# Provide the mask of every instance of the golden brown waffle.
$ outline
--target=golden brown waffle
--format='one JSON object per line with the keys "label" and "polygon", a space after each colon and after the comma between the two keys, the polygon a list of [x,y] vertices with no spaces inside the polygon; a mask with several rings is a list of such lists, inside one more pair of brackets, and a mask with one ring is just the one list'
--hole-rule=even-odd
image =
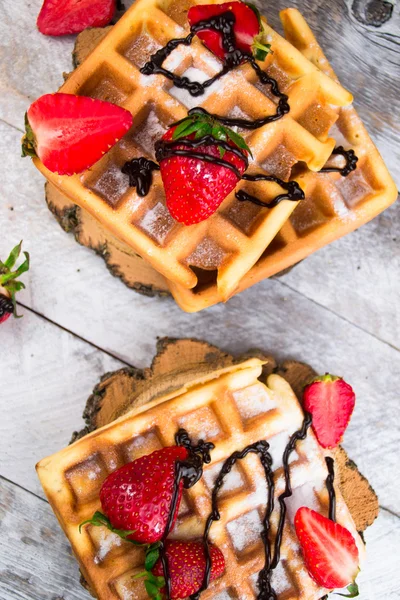
{"label": "golden brown waffle", "polygon": [[[154,142],[169,125],[185,116],[188,108],[199,104],[208,110],[226,116],[245,116],[252,118],[276,113],[276,106],[267,86],[261,86],[249,65],[244,65],[228,74],[197,99],[178,89],[162,76],[144,76],[139,70],[153,52],[171,39],[187,33],[186,13],[188,5],[178,1],[138,0],[61,88],[63,92],[82,94],[114,102],[130,110],[134,116],[134,127],[100,162],[80,176],[64,177],[51,173],[36,159],[35,163],[48,179],[71,199],[92,214],[112,232],[152,264],[159,272],[183,289],[193,289],[210,275],[220,298],[225,300],[233,293],[241,279],[257,261],[295,208],[296,202],[285,201],[270,210],[237,201],[232,193],[213,216],[202,223],[187,227],[174,221],[165,206],[165,198],[160,175],[156,174],[154,188],[144,199],[138,196],[135,189],[128,187],[128,177],[119,170],[127,159],[143,155],[154,157]],[[317,171],[325,164],[334,146],[334,140],[328,137],[328,131],[337,118],[339,107],[349,105],[352,95],[322,72],[290,44],[267,26],[267,31],[274,51],[261,66],[278,81],[282,92],[288,94],[291,111],[284,118],[245,135],[255,157],[248,172],[265,170],[288,180],[293,165],[300,162]],[[196,38],[190,48],[178,47],[164,65],[180,75],[184,73],[192,79],[211,76],[221,69],[221,64]],[[282,191],[275,183],[257,183],[257,192],[266,202]],[[251,193],[255,184],[241,182]]]}
{"label": "golden brown waffle", "polygon": [[[92,590],[100,600],[144,600],[147,596],[142,583],[131,578],[143,568],[144,552],[103,529],[89,526],[79,535],[78,524],[100,508],[99,493],[102,483],[108,474],[125,463],[160,448],[174,443],[174,435],[180,427],[186,428],[194,441],[202,437],[213,442],[212,463],[206,467],[201,481],[185,492],[173,536],[182,539],[191,539],[202,534],[206,518],[210,511],[210,498],[213,481],[224,460],[234,452],[260,439],[267,439],[270,443],[275,468],[276,494],[283,492],[282,453],[290,435],[302,426],[303,412],[289,384],[278,375],[270,375],[265,385],[259,381],[263,363],[256,358],[215,371],[186,385],[183,389],[158,398],[85,437],[58,453],[41,461],[37,467],[41,482],[54,511],[70,541],[84,576]],[[222,519],[211,528],[211,538],[223,551],[226,563],[226,572],[201,595],[204,600],[252,600],[257,597],[256,580],[263,563],[264,552],[259,533],[267,496],[267,491],[262,469],[256,457],[250,455],[234,468],[220,492],[219,505]],[[306,440],[297,444],[290,467],[293,495],[287,502],[288,513],[281,550],[282,559],[273,576],[273,582],[280,600],[318,600],[326,592],[314,583],[306,572],[293,527],[293,516],[299,506],[309,506],[327,515],[328,499],[325,482],[327,474],[323,452],[311,430]],[[365,550],[337,485],[337,520],[353,533],[362,558]],[[272,521],[272,530],[276,532],[278,513],[276,508]]]}
{"label": "golden brown waffle", "polygon": [[[380,155],[353,106],[339,109],[339,117],[328,133],[336,140],[336,146],[343,145],[345,149],[353,148],[359,159],[356,170],[344,179],[339,173],[316,173],[309,170],[295,177],[305,191],[306,199],[299,204],[255,265],[241,280],[234,293],[242,291],[262,280],[280,272],[302,260],[313,252],[361,226],[376,216],[396,200],[398,194],[397,189],[384,164]],[[280,13],[286,39],[294,46],[322,72],[338,81],[335,74],[303,17],[297,9],[287,9]],[[170,288],[178,304],[185,310],[191,312],[197,311],[222,301],[215,283],[211,280],[192,290],[187,290],[171,281]]]}

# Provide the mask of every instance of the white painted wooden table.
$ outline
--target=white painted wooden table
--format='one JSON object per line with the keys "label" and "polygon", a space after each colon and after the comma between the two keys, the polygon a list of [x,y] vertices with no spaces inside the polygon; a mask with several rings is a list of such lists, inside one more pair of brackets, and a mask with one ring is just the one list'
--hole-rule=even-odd
{"label": "white painted wooden table", "polygon": [[[197,315],[184,315],[170,299],[152,299],[135,294],[107,272],[101,259],[79,245],[59,228],[44,203],[42,179],[29,162],[19,157],[24,112],[34,98],[59,87],[62,71],[70,71],[73,38],[55,39],[42,37],[35,29],[34,22],[40,6],[39,0],[14,0],[0,5],[0,142],[1,150],[0,205],[0,256],[22,238],[32,257],[32,269],[24,279],[28,288],[19,296],[24,319],[8,321],[0,330],[0,387],[1,409],[0,432],[0,600],[62,600],[89,599],[79,584],[77,565],[36,480],[35,461],[67,444],[72,431],[81,427],[83,404],[102,373],[125,365],[148,366],[158,336],[203,338],[234,353],[258,346],[280,358],[290,357],[310,363],[316,370],[336,372],[347,378],[357,391],[358,405],[345,439],[345,447],[380,495],[381,515],[367,533],[368,561],[360,577],[362,600],[392,600],[400,598],[400,525],[399,446],[400,398],[399,209],[396,205],[364,228],[315,254],[282,278],[266,281],[231,300],[227,306],[218,306]],[[318,34],[343,83],[355,92],[357,106],[397,181],[400,185],[400,101],[396,94],[399,78],[400,5],[393,0],[360,0],[314,1],[298,0],[292,3],[303,11]],[[275,10],[291,3],[274,1],[267,13],[274,25],[277,21]],[[396,102],[391,108],[387,103],[388,97]]]}

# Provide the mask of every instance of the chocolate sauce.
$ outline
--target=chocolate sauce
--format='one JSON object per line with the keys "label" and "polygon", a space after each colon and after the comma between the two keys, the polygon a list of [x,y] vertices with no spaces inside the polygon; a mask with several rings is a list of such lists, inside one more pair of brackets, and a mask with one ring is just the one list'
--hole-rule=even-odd
{"label": "chocolate sauce", "polygon": [[[253,56],[242,51],[236,47],[234,30],[235,16],[230,10],[220,15],[199,22],[191,27],[190,34],[184,38],[179,38],[169,41],[166,46],[157,51],[140,70],[144,75],[161,74],[172,81],[176,87],[185,89],[193,96],[201,96],[208,87],[234,68],[245,62],[250,64],[262,84],[269,85],[273,95],[279,99],[275,114],[252,121],[243,119],[236,119],[224,118],[217,115],[212,115],[224,124],[231,126],[236,125],[243,128],[256,129],[264,125],[279,119],[289,112],[288,96],[280,91],[277,81],[271,77],[260,68]],[[167,57],[180,45],[190,46],[197,32],[209,30],[222,34],[222,43],[225,53],[223,64],[221,71],[209,79],[203,82],[192,82],[186,77],[179,76],[166,69],[162,66]]]}
{"label": "chocolate sauce", "polygon": [[336,520],[336,496],[334,486],[335,471],[334,470],[334,460],[330,457],[326,457],[325,459],[328,471],[328,475],[326,479],[326,484],[329,496],[329,519],[335,522]]}
{"label": "chocolate sauce", "polygon": [[270,181],[278,184],[287,191],[287,193],[278,195],[274,199],[267,203],[260,200],[256,197],[242,190],[235,193],[236,199],[240,201],[249,201],[259,206],[270,209],[278,205],[282,200],[299,201],[305,198],[304,192],[300,186],[296,181],[292,181],[286,182],[274,176],[262,174],[243,174],[242,179],[250,181]]}
{"label": "chocolate sauce", "polygon": [[[193,151],[191,148],[195,149],[199,147],[209,146],[213,146],[217,145],[226,151],[231,152],[243,161],[244,165],[244,171],[248,166],[248,161],[247,156],[236,147],[231,146],[228,142],[217,140],[211,135],[207,135],[195,140],[185,139],[167,142],[163,140],[157,141],[155,145],[156,151],[156,157],[159,162],[172,156],[183,156],[191,158],[195,158],[207,162],[228,168],[233,171],[239,180],[243,177],[237,167],[222,158],[213,156],[203,153]],[[189,147],[189,149],[182,148],[183,145]]]}
{"label": "chocolate sauce", "polygon": [[142,197],[146,196],[148,193],[153,180],[152,171],[160,169],[159,165],[153,161],[141,156],[140,158],[135,158],[126,162],[121,169],[122,173],[129,176],[129,185],[132,187],[136,187],[138,195]]}
{"label": "chocolate sauce", "polygon": [[332,151],[332,155],[341,155],[345,158],[346,162],[345,167],[323,167],[320,172],[339,172],[344,178],[357,168],[358,157],[355,154],[354,149],[344,150],[343,146],[339,146]]}
{"label": "chocolate sauce", "polygon": [[160,558],[162,565],[166,591],[166,600],[170,600],[171,594],[171,580],[168,565],[168,561],[165,550],[165,541],[171,529],[177,506],[179,495],[180,483],[183,482],[183,486],[187,489],[196,484],[202,476],[204,463],[209,464],[211,461],[210,451],[214,448],[214,444],[200,440],[197,445],[193,445],[188,434],[185,429],[180,429],[175,436],[176,445],[185,447],[188,452],[188,458],[184,461],[177,461],[175,467],[174,485],[169,514],[160,547]]}
{"label": "chocolate sauce", "polygon": [[271,565],[271,569],[275,569],[280,561],[280,550],[286,514],[286,507],[285,500],[293,494],[290,479],[289,462],[290,454],[294,451],[297,441],[305,439],[312,422],[312,415],[306,411],[301,429],[294,433],[291,437],[285,449],[283,456],[283,465],[285,481],[285,491],[277,498],[281,509],[279,518],[279,522],[275,539],[274,550],[274,557]]}
{"label": "chocolate sauce", "polygon": [[[218,493],[224,482],[224,479],[238,460],[242,460],[250,453],[254,453],[258,455],[264,470],[268,486],[268,495],[266,511],[263,521],[263,527],[262,538],[265,550],[265,565],[262,573],[269,573],[271,561],[270,542],[269,538],[270,520],[274,504],[274,484],[272,466],[272,459],[269,449],[268,441],[262,440],[248,446],[241,451],[234,452],[224,463],[213,487],[211,502],[212,502],[212,510],[206,522],[203,538],[206,558],[206,566],[204,579],[201,589],[190,597],[191,600],[198,600],[202,591],[206,590],[209,584],[212,567],[209,546],[208,535],[213,522],[220,519],[217,500]],[[268,576],[263,578],[263,589],[270,595],[259,595],[259,598],[276,600],[276,596],[271,587]]]}

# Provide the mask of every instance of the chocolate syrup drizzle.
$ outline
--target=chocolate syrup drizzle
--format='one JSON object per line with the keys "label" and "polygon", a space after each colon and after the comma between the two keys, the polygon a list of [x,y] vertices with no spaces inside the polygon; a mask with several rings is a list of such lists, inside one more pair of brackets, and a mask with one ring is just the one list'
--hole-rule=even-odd
{"label": "chocolate syrup drizzle", "polygon": [[188,452],[188,458],[184,461],[177,461],[175,467],[174,485],[169,514],[162,539],[160,543],[160,558],[162,565],[165,582],[166,596],[166,600],[170,600],[171,594],[171,580],[168,565],[168,561],[165,550],[165,541],[171,529],[177,506],[179,496],[180,482],[182,481],[185,489],[188,489],[196,484],[202,476],[204,463],[209,464],[211,461],[210,451],[214,448],[214,444],[200,440],[197,445],[193,445],[186,430],[180,428],[175,436],[176,445],[185,447]]}
{"label": "chocolate syrup drizzle", "polygon": [[197,140],[184,139],[169,142],[162,140],[157,141],[155,145],[156,153],[156,157],[159,162],[172,156],[184,156],[197,159],[228,168],[234,172],[238,179],[242,178],[240,171],[232,164],[221,158],[202,153],[195,152],[182,148],[182,145],[195,149],[199,147],[209,146],[213,146],[217,145],[226,151],[231,152],[243,161],[244,165],[244,171],[248,166],[248,157],[236,147],[232,147],[228,142],[217,140],[211,135],[206,135]]}
{"label": "chocolate syrup drizzle", "polygon": [[122,173],[129,176],[129,185],[132,187],[136,187],[138,195],[142,197],[147,196],[153,180],[152,172],[155,170],[160,170],[159,165],[153,161],[141,156],[140,158],[135,158],[126,162],[121,169]]}
{"label": "chocolate syrup drizzle", "polygon": [[332,155],[341,155],[345,158],[346,162],[345,167],[323,167],[319,172],[339,172],[344,178],[357,168],[358,157],[355,154],[354,149],[345,150],[343,146],[338,146],[332,151]]}
{"label": "chocolate syrup drizzle", "polygon": [[336,520],[336,496],[334,486],[335,471],[334,470],[334,460],[330,457],[326,457],[325,459],[328,471],[328,475],[326,479],[326,484],[329,496],[329,519],[335,522]]}
{"label": "chocolate syrup drizzle", "polygon": [[[236,124],[241,127],[249,129],[254,129],[279,119],[289,112],[288,96],[280,91],[276,80],[271,77],[260,68],[253,56],[242,51],[236,47],[234,30],[235,16],[230,10],[220,15],[203,20],[192,26],[188,36],[171,40],[166,45],[151,56],[149,61],[140,69],[141,73],[146,75],[161,74],[172,81],[176,87],[185,89],[193,96],[199,96],[216,81],[233,69],[246,62],[250,64],[262,84],[270,85],[271,93],[279,99],[275,114],[252,121],[241,119],[233,119],[225,118],[214,115],[221,123],[232,126]],[[190,81],[187,77],[181,77],[169,71],[162,66],[167,57],[180,45],[189,46],[198,32],[210,29],[222,34],[222,44],[226,55],[223,62],[222,70],[211,78],[202,83]]]}
{"label": "chocolate syrup drizzle", "polygon": [[270,181],[278,184],[288,192],[277,196],[269,202],[263,202],[256,197],[242,190],[235,193],[236,199],[240,201],[249,201],[259,206],[270,209],[278,205],[282,200],[299,201],[305,198],[304,192],[300,186],[296,181],[292,181],[286,182],[274,176],[262,174],[243,174],[242,179],[250,181]]}

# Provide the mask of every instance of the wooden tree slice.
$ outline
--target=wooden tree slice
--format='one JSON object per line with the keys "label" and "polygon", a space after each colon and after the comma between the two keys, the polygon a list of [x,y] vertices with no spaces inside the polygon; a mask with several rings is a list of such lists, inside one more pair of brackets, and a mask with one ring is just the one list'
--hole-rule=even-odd
{"label": "wooden tree slice", "polygon": [[[289,360],[279,365],[271,355],[258,350],[251,350],[244,356],[235,357],[206,342],[192,339],[180,339],[162,338],[157,345],[157,352],[150,367],[145,369],[126,368],[104,375],[88,400],[83,415],[86,425],[82,431],[73,435],[72,441],[110,422],[135,407],[142,405],[158,396],[180,388],[194,378],[239,361],[251,356],[256,356],[266,361],[262,378],[274,372],[285,378],[290,384],[301,401],[303,387],[317,374],[310,366],[300,362]],[[349,458],[343,448],[339,447],[336,451],[336,461],[339,486],[359,531],[364,531],[377,517],[379,508],[377,496],[367,481],[359,472],[356,465]]]}

